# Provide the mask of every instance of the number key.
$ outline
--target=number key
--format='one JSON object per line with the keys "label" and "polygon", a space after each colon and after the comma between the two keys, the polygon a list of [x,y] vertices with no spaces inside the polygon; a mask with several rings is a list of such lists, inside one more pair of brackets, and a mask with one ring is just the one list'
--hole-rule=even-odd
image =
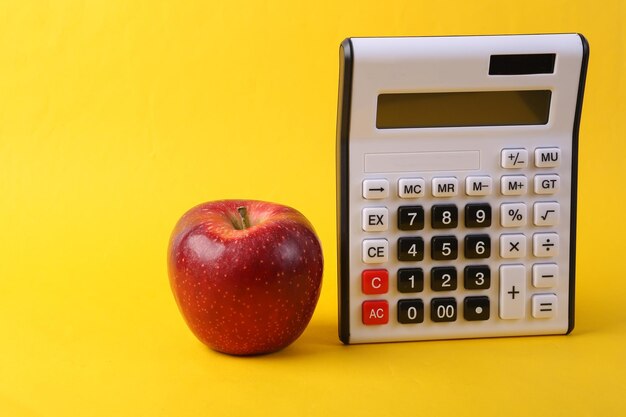
{"label": "number key", "polygon": [[403,237],[398,239],[398,260],[403,261],[422,261],[424,257],[424,240],[420,237]]}
{"label": "number key", "polygon": [[489,204],[467,204],[465,207],[465,226],[469,228],[474,228],[487,227],[491,226],[491,208]]}
{"label": "number key", "polygon": [[490,289],[490,271],[489,266],[485,265],[470,265],[465,267],[464,272],[464,285],[465,289],[473,290]]}
{"label": "number key", "polygon": [[424,225],[424,210],[422,206],[402,206],[398,208],[398,230],[419,230],[423,229]]}
{"label": "number key", "polygon": [[422,299],[405,299],[403,300],[399,300],[397,305],[398,307],[398,322],[403,324],[418,323],[422,323],[424,319],[424,307]]}
{"label": "number key", "polygon": [[432,220],[432,228],[437,229],[456,228],[458,224],[458,208],[454,205],[432,205],[432,212],[431,216]]}
{"label": "number key", "polygon": [[397,283],[398,292],[405,293],[419,292],[423,291],[424,284],[424,280],[423,271],[421,268],[403,268],[398,270]]}
{"label": "number key", "polygon": [[431,289],[434,291],[451,291],[457,289],[457,273],[456,268],[452,267],[436,267],[431,270]]}
{"label": "number key", "polygon": [[465,237],[465,257],[470,259],[485,258],[490,258],[490,236],[486,234],[482,234],[480,235],[469,235]]}
{"label": "number key", "polygon": [[434,322],[452,322],[456,320],[457,312],[457,304],[455,298],[449,297],[451,298],[435,298],[431,300],[431,320]]}
{"label": "number key", "polygon": [[452,260],[457,259],[458,253],[458,244],[457,240],[455,236],[436,236],[431,239],[431,258],[435,260]]}

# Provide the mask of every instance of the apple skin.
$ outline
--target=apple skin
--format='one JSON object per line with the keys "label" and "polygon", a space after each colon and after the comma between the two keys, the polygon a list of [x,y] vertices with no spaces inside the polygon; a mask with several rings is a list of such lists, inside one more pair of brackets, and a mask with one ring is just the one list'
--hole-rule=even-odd
{"label": "apple skin", "polygon": [[[234,355],[250,355],[274,352],[286,347],[300,336],[311,319],[320,294],[323,270],[323,257],[320,242],[310,222],[299,212],[292,208],[272,203],[248,200],[222,200],[198,205],[183,215],[174,228],[168,250],[168,265],[170,285],[179,308],[187,324],[199,340],[215,350]],[[246,207],[250,227],[242,229],[240,207]]]}

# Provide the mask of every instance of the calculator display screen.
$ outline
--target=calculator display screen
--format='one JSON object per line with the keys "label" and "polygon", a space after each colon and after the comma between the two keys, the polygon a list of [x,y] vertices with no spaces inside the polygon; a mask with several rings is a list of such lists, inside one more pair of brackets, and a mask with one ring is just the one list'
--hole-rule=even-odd
{"label": "calculator display screen", "polygon": [[522,90],[516,91],[443,92],[439,93],[404,93],[382,94],[378,96],[376,127],[380,129],[481,126],[524,125],[539,125],[548,123],[551,95],[551,90]]}

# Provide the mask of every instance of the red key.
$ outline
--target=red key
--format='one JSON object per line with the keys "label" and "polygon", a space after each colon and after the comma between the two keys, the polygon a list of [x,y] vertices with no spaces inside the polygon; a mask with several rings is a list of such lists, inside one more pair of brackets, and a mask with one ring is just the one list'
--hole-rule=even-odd
{"label": "red key", "polygon": [[384,300],[376,300],[372,301],[367,301],[363,302],[362,307],[362,320],[365,325],[374,325],[387,324],[389,319],[389,309],[388,302]]}
{"label": "red key", "polygon": [[382,294],[387,293],[388,289],[388,271],[384,269],[380,269],[376,270],[364,270],[362,273],[362,292],[365,294]]}

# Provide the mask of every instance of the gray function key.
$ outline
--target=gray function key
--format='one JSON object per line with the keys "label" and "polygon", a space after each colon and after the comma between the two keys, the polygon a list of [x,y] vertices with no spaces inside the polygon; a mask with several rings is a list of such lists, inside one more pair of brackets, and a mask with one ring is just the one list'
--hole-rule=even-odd
{"label": "gray function key", "polygon": [[366,199],[383,199],[389,197],[389,182],[385,179],[367,179],[363,181],[362,197]]}

